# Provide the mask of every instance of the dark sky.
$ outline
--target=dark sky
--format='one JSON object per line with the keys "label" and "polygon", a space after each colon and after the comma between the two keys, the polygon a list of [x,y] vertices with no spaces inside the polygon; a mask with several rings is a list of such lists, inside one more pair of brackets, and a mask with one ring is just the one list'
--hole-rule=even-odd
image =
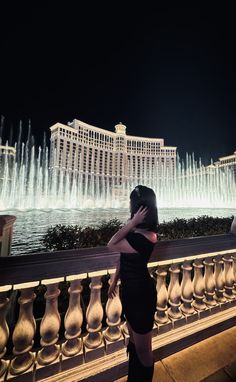
{"label": "dark sky", "polygon": [[47,132],[49,138],[49,126],[57,121],[65,123],[76,118],[96,126],[113,131],[114,125],[120,121],[127,125],[127,134],[164,138],[166,145],[176,145],[181,156],[186,152],[194,152],[206,162],[211,158],[215,160],[220,156],[231,154],[236,148],[236,48],[235,13],[231,7],[216,5],[207,8],[199,3],[187,7],[171,6],[151,8],[146,1],[129,9],[120,2],[95,2],[83,2],[88,5],[71,6],[67,1],[63,5],[42,5],[40,1],[34,5],[14,8],[13,4],[2,10],[0,30],[1,47],[0,113],[6,117],[6,131],[12,123],[16,134],[21,119],[26,130],[28,121],[32,120],[32,130],[37,142],[41,144],[43,131]]}

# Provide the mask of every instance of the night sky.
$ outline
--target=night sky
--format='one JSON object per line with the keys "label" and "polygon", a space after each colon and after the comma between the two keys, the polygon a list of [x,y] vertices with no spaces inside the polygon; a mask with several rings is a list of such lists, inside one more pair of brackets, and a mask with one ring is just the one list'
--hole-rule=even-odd
{"label": "night sky", "polygon": [[33,133],[37,143],[41,144],[43,131],[46,131],[49,139],[49,126],[56,122],[66,123],[76,118],[96,126],[109,130],[114,131],[114,125],[120,121],[127,125],[127,134],[164,138],[166,145],[178,146],[179,155],[184,156],[185,152],[195,152],[196,157],[201,156],[206,165],[211,158],[216,161],[219,156],[229,155],[236,150],[236,46],[235,15],[233,8],[217,5],[207,8],[199,3],[187,7],[175,6],[151,8],[146,1],[129,8],[120,2],[88,2],[84,5],[71,6],[68,1],[63,5],[42,5],[39,1],[30,7],[15,7],[11,4],[1,12],[0,36],[1,42],[0,114],[6,117],[5,138],[8,134],[12,124],[16,136],[20,119],[26,131],[29,118],[31,120]]}

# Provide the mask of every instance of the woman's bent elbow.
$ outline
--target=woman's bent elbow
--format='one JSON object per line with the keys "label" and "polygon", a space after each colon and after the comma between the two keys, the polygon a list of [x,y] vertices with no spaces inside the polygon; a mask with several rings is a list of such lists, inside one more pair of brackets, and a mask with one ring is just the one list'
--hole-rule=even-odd
{"label": "woman's bent elbow", "polygon": [[109,244],[108,242],[107,247],[109,250],[114,252],[115,250],[116,252],[115,246],[111,244]]}

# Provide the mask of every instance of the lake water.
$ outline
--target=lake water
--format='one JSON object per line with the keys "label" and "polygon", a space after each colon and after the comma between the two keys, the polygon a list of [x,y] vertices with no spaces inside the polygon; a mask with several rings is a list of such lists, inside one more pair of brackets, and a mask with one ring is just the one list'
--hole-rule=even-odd
{"label": "lake water", "polygon": [[[34,210],[6,210],[0,213],[5,214],[17,216],[13,231],[12,254],[17,255],[25,254],[42,249],[41,241],[48,228],[57,224],[88,226],[95,225],[102,220],[109,220],[113,218],[117,218],[124,223],[129,217],[129,213],[128,209],[88,209],[84,210],[78,209],[36,209]],[[207,215],[217,217],[229,217],[236,214],[236,209],[216,209],[176,208],[164,208],[159,210],[159,222],[174,220],[176,218],[187,218],[198,217],[203,215]]]}

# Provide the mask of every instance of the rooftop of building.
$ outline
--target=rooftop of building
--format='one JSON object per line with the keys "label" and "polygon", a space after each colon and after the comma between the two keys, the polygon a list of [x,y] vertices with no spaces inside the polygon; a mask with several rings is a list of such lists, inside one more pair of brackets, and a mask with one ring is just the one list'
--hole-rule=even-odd
{"label": "rooftop of building", "polygon": [[15,155],[16,151],[16,148],[8,145],[0,145],[0,151],[4,151],[4,153],[9,152],[9,154],[14,155]]}
{"label": "rooftop of building", "polygon": [[[126,136],[127,139],[140,141],[149,142],[160,142],[162,146],[166,147],[168,146],[164,146],[164,139],[162,138],[153,138],[130,135],[127,135],[126,132],[127,127],[121,122],[115,125],[115,132],[114,132],[100,128],[84,122],[77,119],[75,119],[71,122],[68,122],[67,126],[58,122],[50,127],[51,132],[52,131],[59,127],[65,128],[72,131],[72,133],[77,126],[81,126],[88,129],[93,130],[101,134],[105,134],[110,136],[113,137],[117,136],[117,134],[121,136]],[[175,146],[169,146],[167,147],[173,150],[175,150],[178,148]]]}
{"label": "rooftop of building", "polygon": [[234,151],[234,153],[228,156],[221,157],[220,156],[219,161],[230,159],[232,159],[236,158],[236,151]]}

